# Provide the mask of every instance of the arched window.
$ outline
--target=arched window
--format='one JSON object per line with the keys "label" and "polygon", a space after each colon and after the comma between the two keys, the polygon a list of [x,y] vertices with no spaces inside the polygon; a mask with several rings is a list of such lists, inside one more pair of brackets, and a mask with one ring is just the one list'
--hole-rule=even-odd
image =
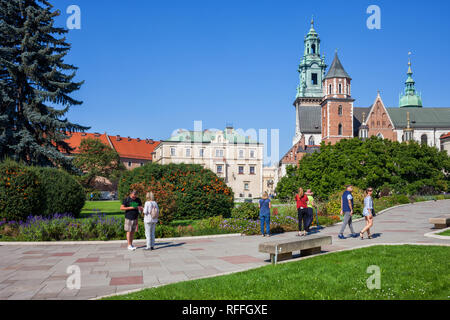
{"label": "arched window", "polygon": [[330,83],[329,88],[329,94],[332,94],[332,86]]}
{"label": "arched window", "polygon": [[377,136],[379,138],[384,139],[383,135],[380,133],[378,133]]}
{"label": "arched window", "polygon": [[313,136],[310,136],[308,143],[308,145],[313,146],[311,145],[315,145],[315,141]]}
{"label": "arched window", "polygon": [[342,94],[342,84],[339,83],[338,88],[338,93],[341,94]]}
{"label": "arched window", "polygon": [[343,135],[343,128],[342,124],[339,124],[338,127],[338,135],[341,136]]}
{"label": "arched window", "polygon": [[343,112],[343,110],[342,105],[339,105],[338,110],[338,115],[341,116],[342,116]]}
{"label": "arched window", "polygon": [[312,54],[315,54],[316,52],[316,46],[314,43],[312,46]]}
{"label": "arched window", "polygon": [[428,138],[426,134],[423,134],[421,137],[421,144],[423,145],[427,145],[428,143]]}

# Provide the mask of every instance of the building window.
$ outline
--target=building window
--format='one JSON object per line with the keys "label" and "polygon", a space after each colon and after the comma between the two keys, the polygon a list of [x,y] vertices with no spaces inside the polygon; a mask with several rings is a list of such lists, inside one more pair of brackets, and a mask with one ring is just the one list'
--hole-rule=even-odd
{"label": "building window", "polygon": [[314,44],[313,43],[311,49],[312,47],[312,54],[315,54],[316,52],[316,45]]}
{"label": "building window", "polygon": [[343,115],[343,109],[342,105],[339,105],[338,110],[338,115],[341,116]]}
{"label": "building window", "polygon": [[247,190],[245,191],[249,190],[249,183],[244,183],[244,190]]}
{"label": "building window", "polygon": [[338,127],[338,135],[341,136],[343,135],[343,128],[342,124],[339,124]]}
{"label": "building window", "polygon": [[244,158],[244,150],[240,149],[239,152],[239,158],[242,158],[240,159]]}
{"label": "building window", "polygon": [[171,148],[171,155],[172,157],[176,156],[176,148]]}
{"label": "building window", "polygon": [[252,194],[250,192],[248,195],[249,198],[252,198]]}
{"label": "building window", "polygon": [[216,149],[216,157],[223,157],[224,153],[224,150],[222,149]]}
{"label": "building window", "polygon": [[310,146],[315,145],[315,141],[313,136],[312,135],[309,139],[308,143]]}
{"label": "building window", "polygon": [[255,174],[255,167],[254,166],[250,166],[250,174],[253,175]]}
{"label": "building window", "polygon": [[423,134],[421,137],[421,144],[423,145],[427,145],[428,143],[428,139],[426,134]]}
{"label": "building window", "polygon": [[204,149],[199,149],[199,157],[204,157]]}
{"label": "building window", "polygon": [[318,77],[317,73],[312,73],[312,78],[311,82],[312,80],[312,85],[317,85],[318,83]]}
{"label": "building window", "polygon": [[222,174],[223,172],[223,165],[217,165],[216,169],[218,170],[216,170],[217,174]]}
{"label": "building window", "polygon": [[329,91],[328,94],[332,94],[332,86],[330,83],[329,87]]}
{"label": "building window", "polygon": [[144,163],[141,162],[140,165],[141,167],[144,166]]}
{"label": "building window", "polygon": [[342,92],[342,84],[339,84],[338,87],[339,94],[343,93]]}
{"label": "building window", "polygon": [[238,174],[242,174],[240,175],[244,174],[244,166],[238,166]]}
{"label": "building window", "polygon": [[255,150],[250,150],[250,158],[255,158]]}
{"label": "building window", "polygon": [[377,136],[379,138],[384,139],[383,135],[380,133],[378,133]]}
{"label": "building window", "polygon": [[191,155],[191,149],[187,148],[189,149],[186,149],[186,157],[190,157]]}
{"label": "building window", "polygon": [[128,167],[131,167],[132,165],[132,163],[130,162],[128,162]]}

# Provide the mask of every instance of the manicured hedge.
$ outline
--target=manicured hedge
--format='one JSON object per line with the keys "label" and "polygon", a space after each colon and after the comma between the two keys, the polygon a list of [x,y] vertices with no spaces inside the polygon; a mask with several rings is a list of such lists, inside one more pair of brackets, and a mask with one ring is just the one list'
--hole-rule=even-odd
{"label": "manicured hedge", "polygon": [[38,174],[40,178],[43,195],[43,200],[44,204],[41,213],[44,216],[49,216],[58,213],[62,214],[65,213],[69,213],[76,217],[78,217],[85,203],[85,195],[83,187],[69,174],[61,169],[47,168],[33,168]]}
{"label": "manicured hedge", "polygon": [[58,213],[69,213],[76,217],[80,214],[85,201],[85,195],[82,186],[69,174],[59,169],[49,168],[30,167],[10,160],[6,160],[0,163],[0,219],[10,221],[24,221],[30,216],[48,216]]}
{"label": "manicured hedge", "polygon": [[0,163],[0,220],[15,221],[24,220],[28,215],[38,215],[42,207],[41,184],[38,174],[32,168],[22,165],[10,160]]}
{"label": "manicured hedge", "polygon": [[176,164],[162,165],[150,163],[143,166],[124,173],[121,178],[119,184],[119,196],[121,199],[125,198],[134,184],[142,183],[147,184],[154,179],[154,180],[173,185],[173,191],[176,202],[176,210],[173,216],[174,219],[202,219],[215,216],[229,217],[234,204],[234,195],[232,191],[223,180],[210,170],[206,169],[199,165],[187,164]]}

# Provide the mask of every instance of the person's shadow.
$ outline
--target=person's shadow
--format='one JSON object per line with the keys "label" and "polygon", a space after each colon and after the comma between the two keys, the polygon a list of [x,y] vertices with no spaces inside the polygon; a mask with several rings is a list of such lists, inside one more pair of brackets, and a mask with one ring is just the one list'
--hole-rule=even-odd
{"label": "person's shadow", "polygon": [[[174,247],[178,247],[187,244],[184,242],[177,243],[167,242],[163,242],[159,243],[155,243],[155,245],[154,250],[158,250],[166,248]],[[137,249],[142,249],[146,248],[146,245],[142,245],[142,246],[137,247]]]}

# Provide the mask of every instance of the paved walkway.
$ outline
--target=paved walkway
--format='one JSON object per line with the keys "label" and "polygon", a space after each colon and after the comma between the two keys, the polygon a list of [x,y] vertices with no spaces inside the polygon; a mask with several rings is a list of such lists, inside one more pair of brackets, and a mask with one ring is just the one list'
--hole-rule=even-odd
{"label": "paved walkway", "polygon": [[[29,245],[25,246],[9,245],[0,245],[0,299],[88,299],[110,294],[213,275],[249,269],[269,264],[268,255],[258,253],[258,244],[269,239],[259,236],[238,236],[224,238],[180,240],[174,241],[160,241],[156,246],[156,251],[149,252],[139,249],[134,252],[127,251],[125,242],[121,243],[93,245],[84,244],[68,245]],[[337,238],[340,225],[320,230],[320,234],[333,236],[333,244],[322,248],[323,252],[335,251],[380,243],[450,244],[450,240],[425,237],[424,233],[432,231],[427,219],[446,213],[450,213],[450,199],[434,202],[418,203],[392,209],[376,217],[372,232],[375,237],[371,240],[363,240],[350,238],[343,240]],[[66,287],[67,267],[75,264],[81,268],[81,290],[71,290]],[[273,236],[270,240],[295,237],[295,233],[287,233]],[[355,231],[359,232],[365,222],[354,222]],[[143,241],[136,244],[143,245]]]}

